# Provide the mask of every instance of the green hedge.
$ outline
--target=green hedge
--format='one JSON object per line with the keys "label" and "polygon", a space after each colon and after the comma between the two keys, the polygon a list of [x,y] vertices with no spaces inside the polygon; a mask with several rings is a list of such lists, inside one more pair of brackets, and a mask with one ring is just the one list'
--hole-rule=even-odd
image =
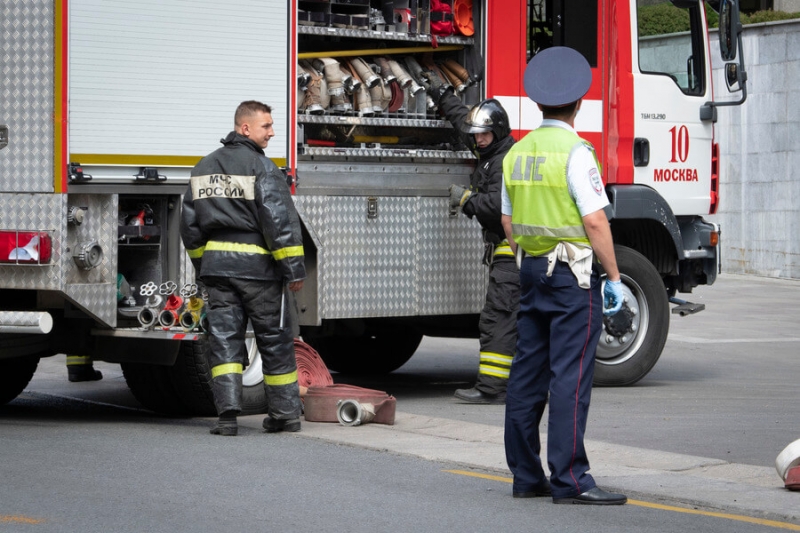
{"label": "green hedge", "polygon": [[[688,10],[675,8],[672,4],[666,2],[655,5],[640,7],[639,32],[640,36],[660,35],[688,31],[690,27]],[[778,11],[764,10],[749,14],[741,13],[740,18],[742,24],[748,24],[800,18],[800,13],[790,13]],[[718,28],[718,14],[706,5],[706,13],[710,28]]]}

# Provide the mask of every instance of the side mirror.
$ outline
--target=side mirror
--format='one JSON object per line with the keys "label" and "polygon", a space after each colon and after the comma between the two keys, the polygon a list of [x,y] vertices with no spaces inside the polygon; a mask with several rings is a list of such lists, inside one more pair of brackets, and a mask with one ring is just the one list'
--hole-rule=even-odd
{"label": "side mirror", "polygon": [[740,71],[736,63],[726,63],[724,71],[726,84],[729,92],[737,92],[742,90]]}
{"label": "side mirror", "polygon": [[719,42],[721,58],[725,61],[732,61],[736,59],[738,40],[738,34],[740,30],[739,11],[737,3],[733,0],[721,0],[720,4],[719,19]]}

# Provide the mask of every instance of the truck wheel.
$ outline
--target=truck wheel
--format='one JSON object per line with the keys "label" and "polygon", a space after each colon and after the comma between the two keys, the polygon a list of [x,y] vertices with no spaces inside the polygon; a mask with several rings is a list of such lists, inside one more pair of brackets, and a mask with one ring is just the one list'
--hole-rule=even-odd
{"label": "truck wheel", "polygon": [[40,357],[24,357],[0,360],[0,405],[3,405],[15,399],[24,389],[30,381],[37,367]]}
{"label": "truck wheel", "polygon": [[412,328],[398,326],[394,328],[382,328],[377,331],[367,329],[366,333],[357,336],[341,335],[318,336],[310,331],[303,331],[303,339],[317,351],[329,369],[337,372],[361,375],[389,373],[399,368],[409,360],[416,351],[424,335]]}
{"label": "truck wheel", "polygon": [[245,341],[247,352],[247,360],[250,362],[243,372],[243,396],[242,400],[243,406],[243,414],[259,414],[267,412],[268,404],[266,393],[266,387],[262,370],[260,353],[256,346],[255,339],[248,335]]}
{"label": "truck wheel", "polygon": [[[217,416],[211,388],[211,373],[206,356],[209,344],[206,339],[195,341],[182,341],[175,363],[171,367],[137,363],[121,363],[123,374],[132,393],[143,406],[153,411],[172,416]],[[266,411],[266,396],[261,371],[260,356],[252,339],[248,338],[246,342],[251,363],[243,373],[243,415],[262,413]]]}
{"label": "truck wheel", "polygon": [[186,341],[181,343],[175,362],[172,366],[163,366],[139,363],[122,363],[121,367],[128,386],[136,399],[146,408],[159,413],[174,416],[212,416],[216,415],[210,388],[210,371],[205,360],[205,341]]}
{"label": "truck wheel", "polygon": [[597,349],[595,371],[593,383],[599,386],[624,386],[634,384],[645,376],[654,366],[662,353],[669,331],[669,306],[667,294],[660,275],[653,265],[639,252],[625,246],[615,246],[615,253],[623,284],[625,303],[617,317],[604,317],[604,327]]}

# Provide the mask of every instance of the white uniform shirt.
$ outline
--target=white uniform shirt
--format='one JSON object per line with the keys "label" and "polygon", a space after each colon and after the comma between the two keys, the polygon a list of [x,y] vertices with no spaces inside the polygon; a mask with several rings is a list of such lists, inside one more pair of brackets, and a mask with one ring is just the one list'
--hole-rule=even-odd
{"label": "white uniform shirt", "polygon": [[[582,217],[606,207],[609,203],[595,159],[589,148],[579,148],[572,153],[568,161],[567,172],[568,191],[575,202]],[[502,197],[502,214],[510,216],[514,212],[504,183],[501,193]],[[545,119],[541,125],[559,127],[577,133],[569,124],[559,120]]]}

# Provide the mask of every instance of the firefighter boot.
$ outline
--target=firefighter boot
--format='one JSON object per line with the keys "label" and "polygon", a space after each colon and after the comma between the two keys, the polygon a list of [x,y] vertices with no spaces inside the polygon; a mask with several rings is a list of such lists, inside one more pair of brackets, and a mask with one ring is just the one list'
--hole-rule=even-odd
{"label": "firefighter boot", "polygon": [[68,381],[73,382],[96,381],[102,379],[102,373],[99,371],[94,369],[91,358],[87,356],[67,356]]}
{"label": "firefighter boot", "polygon": [[263,421],[262,426],[266,431],[266,433],[289,432],[297,432],[301,430],[301,422],[299,418],[289,419],[275,419],[268,416]]}
{"label": "firefighter boot", "polygon": [[238,433],[238,424],[237,419],[238,411],[226,411],[221,414],[215,426],[210,429],[209,434],[225,436],[236,436]]}
{"label": "firefighter boot", "polygon": [[478,390],[475,386],[469,389],[457,389],[455,392],[454,397],[464,403],[481,404],[505,404],[506,393],[490,394]]}

